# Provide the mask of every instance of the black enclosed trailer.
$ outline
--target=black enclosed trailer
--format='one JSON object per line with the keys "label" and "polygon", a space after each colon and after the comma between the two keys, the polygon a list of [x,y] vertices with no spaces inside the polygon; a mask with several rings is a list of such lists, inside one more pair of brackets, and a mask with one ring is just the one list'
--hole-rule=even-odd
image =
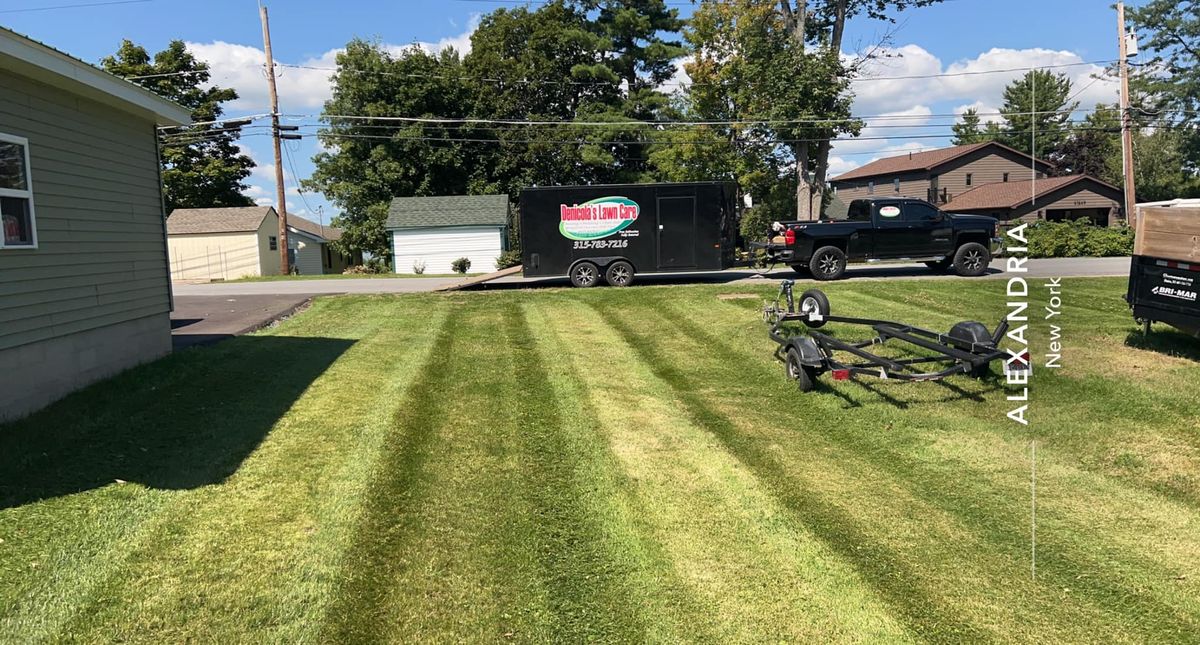
{"label": "black enclosed trailer", "polygon": [[636,274],[664,272],[723,270],[734,265],[738,217],[735,185],[724,182],[704,182],[582,186],[542,187],[523,190],[520,200],[520,232],[525,277],[568,276],[574,286],[593,286],[602,279],[615,286],[628,286]]}

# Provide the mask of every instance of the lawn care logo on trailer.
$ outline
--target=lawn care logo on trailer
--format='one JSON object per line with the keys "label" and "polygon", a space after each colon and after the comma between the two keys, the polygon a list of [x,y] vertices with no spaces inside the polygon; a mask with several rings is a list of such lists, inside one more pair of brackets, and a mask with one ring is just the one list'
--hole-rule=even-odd
{"label": "lawn care logo on trailer", "polygon": [[577,240],[593,240],[610,236],[626,229],[638,218],[640,207],[636,202],[625,197],[611,196],[594,199],[582,204],[570,205],[564,204],[560,205],[560,232],[567,238]]}

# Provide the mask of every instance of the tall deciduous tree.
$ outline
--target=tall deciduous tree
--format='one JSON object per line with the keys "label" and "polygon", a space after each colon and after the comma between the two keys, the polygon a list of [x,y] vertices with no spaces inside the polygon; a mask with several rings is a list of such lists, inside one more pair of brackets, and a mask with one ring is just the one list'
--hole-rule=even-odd
{"label": "tall deciduous tree", "polygon": [[130,79],[135,83],[190,110],[194,122],[207,123],[176,130],[162,139],[161,156],[163,167],[164,198],[168,212],[177,208],[197,208],[253,205],[253,201],[242,193],[247,187],[244,183],[255,163],[237,147],[238,132],[212,123],[224,114],[221,104],[239,98],[234,89],[207,85],[210,77],[208,64],[198,60],[188,51],[182,41],[172,41],[167,48],[151,57],[144,48],[125,39],[115,54],[101,60],[102,67],[112,74]]}
{"label": "tall deciduous tree", "polygon": [[1055,163],[1059,174],[1087,174],[1120,186],[1122,175],[1120,157],[1121,152],[1119,136],[1120,128],[1119,110],[1115,106],[1099,104],[1049,156],[1049,160]]}
{"label": "tall deciduous tree", "polygon": [[1140,107],[1163,113],[1163,119],[1177,126],[1186,126],[1179,134],[1190,168],[1200,167],[1200,133],[1195,126],[1200,123],[1200,3],[1196,0],[1151,0],[1141,6],[1127,9],[1127,16],[1143,39],[1141,45],[1143,52],[1131,78],[1131,88],[1136,95],[1144,96],[1146,104]]}
{"label": "tall deciduous tree", "polygon": [[1071,83],[1067,75],[1044,70],[1031,70],[1022,77],[1008,84],[1004,92],[1004,102],[1000,110],[1004,123],[999,141],[1013,148],[1020,150],[1040,159],[1045,159],[1069,136],[1071,115],[1079,103],[1070,101]]}

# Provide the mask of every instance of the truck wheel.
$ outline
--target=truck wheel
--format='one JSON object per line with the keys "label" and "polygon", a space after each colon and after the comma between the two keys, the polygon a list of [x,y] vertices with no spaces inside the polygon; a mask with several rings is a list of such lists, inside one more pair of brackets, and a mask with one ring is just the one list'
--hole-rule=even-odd
{"label": "truck wheel", "polygon": [[846,267],[846,256],[839,248],[831,246],[826,246],[818,249],[810,259],[809,266],[812,275],[818,280],[834,280],[842,276]]}
{"label": "truck wheel", "polygon": [[585,288],[595,286],[599,280],[599,270],[597,266],[590,262],[580,262],[571,269],[570,276],[570,281],[573,286]]}
{"label": "truck wheel", "polygon": [[986,272],[991,261],[991,255],[988,249],[979,243],[969,242],[959,247],[954,256],[953,265],[958,275],[970,277],[982,276]]}
{"label": "truck wheel", "polygon": [[[830,304],[826,295],[820,289],[811,289],[804,292],[801,297],[799,303],[799,311],[803,314],[808,314],[815,313],[820,314],[822,318],[828,317],[830,313]],[[827,320],[811,320],[805,319],[805,325],[811,328],[819,328],[826,324]]]}
{"label": "truck wheel", "polygon": [[630,263],[623,261],[616,261],[609,265],[605,273],[605,280],[610,286],[619,287],[625,287],[632,284],[634,276],[634,269]]}
{"label": "truck wheel", "polygon": [[789,348],[786,354],[785,363],[785,368],[788,378],[795,380],[801,392],[807,392],[814,389],[817,375],[815,369],[802,363],[799,354],[795,348]]}
{"label": "truck wheel", "polygon": [[[992,345],[992,338],[984,324],[973,321],[966,321],[955,324],[948,333],[951,338],[951,345],[963,351],[971,351],[973,343],[977,345]],[[990,363],[985,363],[971,369],[967,374],[973,378],[982,378],[990,374]]]}

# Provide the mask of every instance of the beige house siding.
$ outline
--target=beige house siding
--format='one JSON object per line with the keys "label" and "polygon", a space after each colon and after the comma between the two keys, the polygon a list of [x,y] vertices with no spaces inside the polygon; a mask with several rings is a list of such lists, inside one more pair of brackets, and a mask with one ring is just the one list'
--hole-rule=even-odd
{"label": "beige house siding", "polygon": [[[940,170],[936,177],[939,199],[939,203],[944,203],[972,188],[991,183],[1003,182],[1005,173],[1009,173],[1009,182],[1030,180],[1031,172],[1028,160],[1021,161],[996,154],[990,154],[979,158],[952,162]],[[1046,178],[1046,173],[1039,169],[1037,178]],[[967,174],[971,174],[971,185],[967,186]],[[945,200],[940,200],[943,193],[947,194]]]}
{"label": "beige house siding", "polygon": [[276,250],[270,250],[270,238],[279,236],[279,219],[277,215],[269,215],[263,219],[257,234],[257,246],[259,250],[259,275],[277,275],[281,273],[280,248],[277,243]]}
{"label": "beige house siding", "polygon": [[[922,199],[928,199],[929,182],[926,173],[897,177],[880,177],[869,180],[855,180],[837,183],[836,195],[844,202],[848,204],[850,200],[870,197],[908,197]],[[894,181],[896,178],[900,179],[898,192]],[[875,182],[873,190],[869,187],[871,181]]]}
{"label": "beige house siding", "polygon": [[1036,221],[1040,219],[1047,219],[1048,211],[1073,211],[1069,214],[1063,213],[1069,220],[1088,216],[1088,211],[1101,213],[1108,225],[1114,225],[1122,221],[1119,216],[1121,205],[1119,200],[1099,193],[1094,190],[1070,186],[1045,196],[1045,202],[1041,198],[1032,206],[1026,206],[1016,211],[1016,218],[1025,221]]}
{"label": "beige house siding", "polygon": [[259,256],[259,236],[255,233],[227,233],[222,234],[188,235],[171,235],[168,240],[170,256],[171,276],[173,280],[181,281],[192,280],[231,280],[246,277],[262,275],[262,263]]}
{"label": "beige house siding", "polygon": [[[170,298],[154,124],[113,108],[0,69],[0,132],[28,139],[38,249],[0,249],[0,350],[149,317],[159,320],[169,349]],[[0,369],[9,365],[0,353]]]}

